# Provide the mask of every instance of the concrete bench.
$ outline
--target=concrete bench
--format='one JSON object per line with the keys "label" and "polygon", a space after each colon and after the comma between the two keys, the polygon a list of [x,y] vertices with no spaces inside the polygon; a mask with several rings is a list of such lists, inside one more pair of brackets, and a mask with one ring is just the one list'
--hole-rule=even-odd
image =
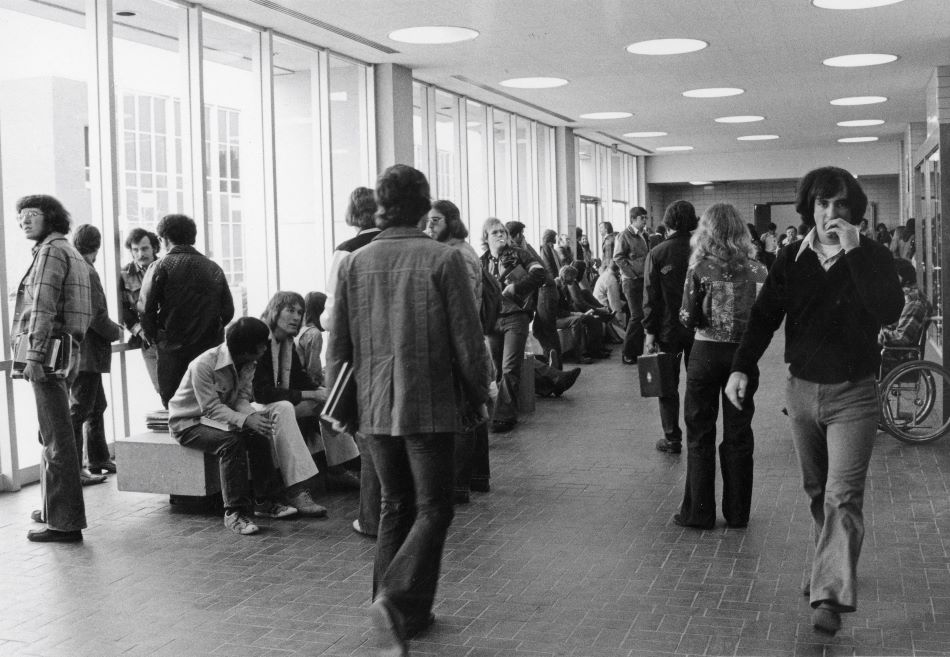
{"label": "concrete bench", "polygon": [[118,439],[115,443],[115,455],[117,466],[117,485],[119,490],[126,491],[167,494],[173,497],[206,497],[220,492],[219,461],[215,456],[182,446],[168,433],[146,432]]}

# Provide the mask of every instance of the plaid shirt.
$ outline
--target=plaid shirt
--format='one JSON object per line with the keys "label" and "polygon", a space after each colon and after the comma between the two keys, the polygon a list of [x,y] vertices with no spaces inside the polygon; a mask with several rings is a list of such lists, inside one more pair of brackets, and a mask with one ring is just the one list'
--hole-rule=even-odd
{"label": "plaid shirt", "polygon": [[919,343],[924,322],[929,313],[929,303],[922,295],[916,286],[904,287],[905,303],[898,322],[882,329],[880,336],[882,345],[899,346],[915,346]]}
{"label": "plaid shirt", "polygon": [[82,257],[61,233],[52,232],[33,248],[34,260],[21,282],[18,289],[13,320],[14,336],[24,333],[28,334],[29,342],[28,361],[39,363],[44,361],[50,339],[68,334],[78,342],[82,341],[92,317],[91,289],[87,265]]}

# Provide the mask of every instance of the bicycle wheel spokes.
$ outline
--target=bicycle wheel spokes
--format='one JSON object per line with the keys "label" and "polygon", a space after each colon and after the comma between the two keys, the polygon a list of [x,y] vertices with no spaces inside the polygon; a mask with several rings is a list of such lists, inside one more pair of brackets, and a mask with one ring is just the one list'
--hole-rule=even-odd
{"label": "bicycle wheel spokes", "polygon": [[927,442],[938,439],[950,429],[950,371],[937,364],[926,361],[916,361],[901,365],[890,373],[882,384],[881,394],[883,422],[887,431],[902,441],[914,443]]}

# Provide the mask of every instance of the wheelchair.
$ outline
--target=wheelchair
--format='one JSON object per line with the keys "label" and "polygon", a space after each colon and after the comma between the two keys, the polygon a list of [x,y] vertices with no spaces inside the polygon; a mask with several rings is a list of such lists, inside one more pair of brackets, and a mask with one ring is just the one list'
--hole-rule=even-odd
{"label": "wheelchair", "polygon": [[[904,443],[919,444],[936,441],[950,431],[950,369],[924,358],[927,335],[930,324],[942,322],[942,317],[929,317],[925,322],[917,346],[885,346],[881,349],[882,363],[878,379],[881,408],[880,428]],[[903,361],[886,372],[884,363],[895,359]]]}

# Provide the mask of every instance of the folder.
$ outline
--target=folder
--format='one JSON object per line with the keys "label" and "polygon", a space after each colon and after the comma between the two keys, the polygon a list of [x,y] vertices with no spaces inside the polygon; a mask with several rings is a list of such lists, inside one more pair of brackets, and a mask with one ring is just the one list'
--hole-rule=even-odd
{"label": "folder", "polygon": [[333,386],[330,391],[320,417],[330,423],[335,423],[346,426],[356,426],[358,422],[358,411],[356,383],[353,365],[349,362],[345,362],[341,367]]}

